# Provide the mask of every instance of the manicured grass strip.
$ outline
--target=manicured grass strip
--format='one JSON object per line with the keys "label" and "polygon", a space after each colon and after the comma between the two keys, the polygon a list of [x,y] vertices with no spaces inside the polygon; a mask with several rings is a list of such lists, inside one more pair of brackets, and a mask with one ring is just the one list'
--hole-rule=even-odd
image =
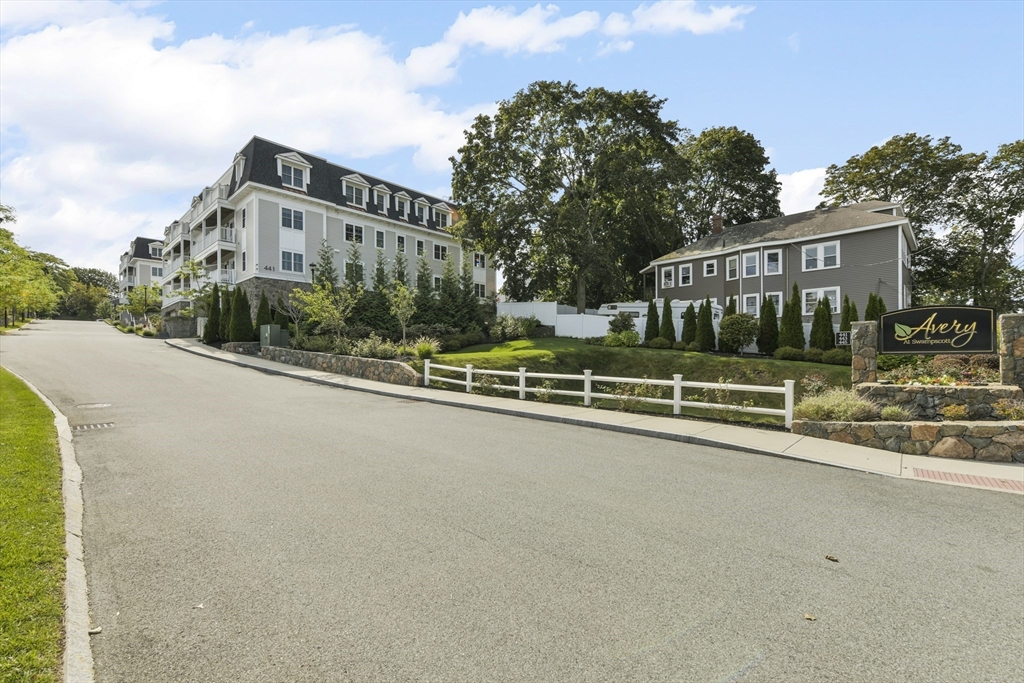
{"label": "manicured grass strip", "polygon": [[6,370],[0,369],[0,585],[0,681],[26,681],[39,682],[60,680],[65,570],[64,519],[61,490],[61,462],[52,413],[34,393]]}
{"label": "manicured grass strip", "polygon": [[8,321],[12,324],[5,326],[2,325],[2,316],[0,316],[0,334],[10,331],[13,331],[19,329],[28,323],[26,322],[20,322]]}

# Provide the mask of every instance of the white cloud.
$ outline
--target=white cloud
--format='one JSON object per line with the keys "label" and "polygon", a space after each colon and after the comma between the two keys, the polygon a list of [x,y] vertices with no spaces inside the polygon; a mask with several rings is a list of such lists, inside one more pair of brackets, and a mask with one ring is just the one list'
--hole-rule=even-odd
{"label": "white cloud", "polygon": [[791,51],[795,53],[800,51],[800,41],[798,33],[793,33],[787,38],[787,43]]}
{"label": "white cloud", "polygon": [[822,167],[803,170],[788,174],[780,174],[778,178],[782,185],[780,196],[780,202],[783,213],[787,215],[813,209],[823,199],[820,194],[824,184],[826,169]]}
{"label": "white cloud", "polygon": [[666,34],[684,31],[699,35],[728,30],[742,29],[743,25],[742,17],[755,9],[749,5],[711,7],[705,12],[699,11],[694,0],[663,0],[649,5],[645,3],[636,8],[629,18],[620,13],[612,13],[606,19],[602,28],[603,32],[610,36],[619,37],[635,33],[649,33]]}
{"label": "white cloud", "polygon": [[603,56],[619,52],[629,52],[634,46],[634,42],[630,40],[614,40],[606,43],[602,42],[596,56]]}

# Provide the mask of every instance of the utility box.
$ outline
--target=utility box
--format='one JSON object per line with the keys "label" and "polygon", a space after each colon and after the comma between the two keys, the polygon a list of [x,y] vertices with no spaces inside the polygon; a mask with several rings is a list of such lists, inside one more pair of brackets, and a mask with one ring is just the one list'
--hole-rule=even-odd
{"label": "utility box", "polygon": [[266,346],[287,347],[290,345],[290,336],[288,330],[283,330],[277,325],[262,325],[260,328],[260,344],[261,348]]}

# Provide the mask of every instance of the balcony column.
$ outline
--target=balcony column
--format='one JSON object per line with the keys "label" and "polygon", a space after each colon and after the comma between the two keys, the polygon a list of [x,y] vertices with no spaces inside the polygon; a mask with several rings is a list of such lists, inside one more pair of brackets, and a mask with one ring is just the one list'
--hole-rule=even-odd
{"label": "balcony column", "polygon": [[214,280],[216,282],[220,282],[222,263],[222,251],[218,244],[216,252],[216,269],[216,276]]}

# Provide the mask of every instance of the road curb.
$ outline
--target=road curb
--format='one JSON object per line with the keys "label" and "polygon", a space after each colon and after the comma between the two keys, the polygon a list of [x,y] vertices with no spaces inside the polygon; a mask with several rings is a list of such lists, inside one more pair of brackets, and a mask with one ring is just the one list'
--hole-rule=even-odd
{"label": "road curb", "polygon": [[262,367],[232,358],[223,357],[201,350],[175,344],[170,340],[164,340],[168,346],[202,357],[273,375],[287,377],[320,385],[447,406],[537,420],[605,430],[696,445],[821,465],[891,477],[900,479],[900,475],[882,472],[765,449],[707,438],[696,435],[680,434],[638,427],[587,420],[486,405],[473,405],[438,397],[412,395],[380,389],[349,385],[321,378],[306,376],[286,370]]}
{"label": "road curb", "polygon": [[30,382],[9,369],[4,368],[32,390],[54,414],[54,424],[57,431],[62,467],[62,495],[65,513],[66,574],[65,581],[65,641],[63,670],[65,683],[94,683],[94,667],[89,632],[90,626],[87,585],[82,536],[82,522],[84,507],[81,489],[82,472],[77,462],[70,425],[65,415],[40,391]]}

